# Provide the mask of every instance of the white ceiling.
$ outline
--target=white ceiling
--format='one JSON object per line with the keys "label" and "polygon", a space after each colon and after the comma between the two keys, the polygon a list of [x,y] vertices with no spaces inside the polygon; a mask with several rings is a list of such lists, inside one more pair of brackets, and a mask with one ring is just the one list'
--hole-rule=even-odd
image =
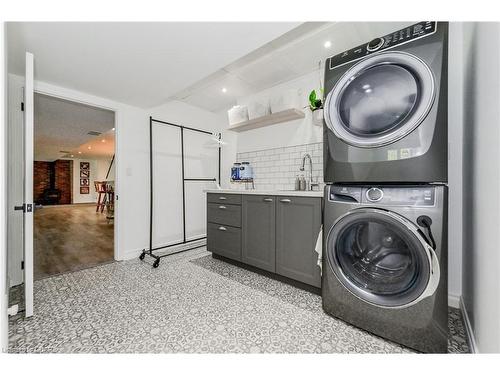
{"label": "white ceiling", "polygon": [[68,158],[93,159],[91,160],[100,159],[110,159],[114,156],[115,152],[115,130],[109,130],[106,132],[99,136],[95,136],[91,138],[88,142],[82,144],[75,148],[70,149],[66,155],[63,155],[63,158]]}
{"label": "white ceiling", "polygon": [[160,23],[106,22],[11,22],[7,24],[8,46],[8,66],[11,73],[22,74],[24,67],[24,52],[29,51],[35,54],[35,79],[40,80],[129,104],[147,108],[162,104],[178,92],[292,29],[301,23],[259,22],[241,22],[237,23],[219,22],[164,22]]}
{"label": "white ceiling", "polygon": [[[52,161],[73,153],[79,157],[98,158],[110,155],[109,150],[105,151],[104,148],[114,150],[114,133],[112,129],[114,125],[114,112],[107,110],[48,96],[36,93],[34,103],[34,137],[35,161]],[[86,146],[95,144],[90,142],[100,142],[104,137],[106,145],[100,145],[89,151]],[[96,131],[103,134],[98,136],[88,134],[89,131]],[[84,155],[78,155],[78,151],[84,151]],[[108,134],[112,134],[111,140]]]}
{"label": "white ceiling", "polygon": [[[407,26],[411,22],[346,22],[344,23],[305,23],[264,46],[199,81],[174,95],[173,98],[215,112],[227,109],[236,104],[236,98],[250,95],[298,77],[318,69],[318,61],[324,62],[326,58],[378,37]],[[327,49],[323,46],[326,41],[331,41],[331,47]],[[223,93],[221,88],[226,88],[227,92]]]}

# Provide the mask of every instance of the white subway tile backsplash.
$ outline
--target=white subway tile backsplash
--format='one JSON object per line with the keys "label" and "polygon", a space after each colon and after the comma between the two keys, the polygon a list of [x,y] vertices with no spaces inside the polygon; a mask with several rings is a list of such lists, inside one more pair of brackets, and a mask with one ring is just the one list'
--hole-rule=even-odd
{"label": "white subway tile backsplash", "polygon": [[323,183],[323,145],[320,141],[319,143],[310,144],[254,151],[237,154],[237,162],[248,161],[252,165],[254,172],[254,181],[256,189],[269,190],[286,190],[294,188],[295,180],[296,176],[303,174],[307,179],[308,166],[304,172],[299,170],[302,162],[302,158],[305,153],[311,154],[313,165],[313,171],[312,175],[314,180]]}

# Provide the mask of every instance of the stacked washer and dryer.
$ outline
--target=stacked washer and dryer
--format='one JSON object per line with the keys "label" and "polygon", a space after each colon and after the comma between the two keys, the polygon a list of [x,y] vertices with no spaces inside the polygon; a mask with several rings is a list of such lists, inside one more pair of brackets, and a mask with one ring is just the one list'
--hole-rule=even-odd
{"label": "stacked washer and dryer", "polygon": [[322,298],[324,311],[361,328],[422,352],[447,352],[448,331],[447,308],[447,168],[448,155],[447,124],[447,23],[422,22],[376,39],[326,60],[325,79],[324,175],[326,184],[325,192]]}

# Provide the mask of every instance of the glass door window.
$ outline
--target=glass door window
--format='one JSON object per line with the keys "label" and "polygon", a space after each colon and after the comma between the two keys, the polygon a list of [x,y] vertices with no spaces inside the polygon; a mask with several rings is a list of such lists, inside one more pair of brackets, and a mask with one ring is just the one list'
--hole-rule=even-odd
{"label": "glass door window", "polygon": [[399,52],[389,52],[372,56],[355,65],[347,71],[328,95],[325,104],[325,119],[328,126],[338,137],[349,144],[361,147],[379,147],[397,141],[416,128],[426,116],[434,99],[434,81],[432,73],[425,63],[414,56]]}
{"label": "glass door window", "polygon": [[354,77],[350,84],[346,87],[339,103],[339,114],[345,128],[355,135],[368,137],[377,136],[390,132],[404,123],[415,107],[419,98],[418,83],[413,75],[408,70],[396,65],[385,64],[371,68]]}

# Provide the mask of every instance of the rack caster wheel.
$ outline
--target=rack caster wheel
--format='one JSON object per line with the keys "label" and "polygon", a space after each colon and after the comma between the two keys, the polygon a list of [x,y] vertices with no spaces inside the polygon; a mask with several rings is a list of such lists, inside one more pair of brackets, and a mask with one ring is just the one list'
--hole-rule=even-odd
{"label": "rack caster wheel", "polygon": [[139,257],[140,260],[144,260],[145,258],[145,251],[144,253],[143,251]]}
{"label": "rack caster wheel", "polygon": [[158,267],[160,263],[160,259],[156,259],[154,263],[153,264],[153,268],[157,268]]}

